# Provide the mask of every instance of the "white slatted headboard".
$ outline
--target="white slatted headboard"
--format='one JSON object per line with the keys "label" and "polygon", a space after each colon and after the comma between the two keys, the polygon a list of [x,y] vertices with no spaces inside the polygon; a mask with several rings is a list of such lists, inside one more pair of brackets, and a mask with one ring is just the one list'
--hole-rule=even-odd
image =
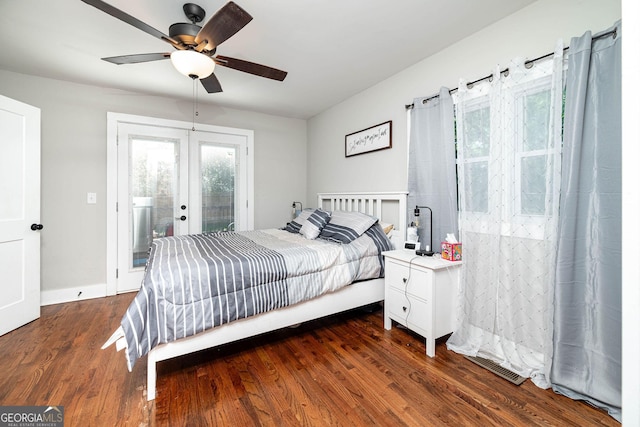
{"label": "white slatted headboard", "polygon": [[396,248],[402,248],[406,239],[407,219],[407,192],[366,192],[362,193],[319,193],[317,206],[329,211],[339,210],[346,211],[356,211],[370,215],[378,218],[380,222],[394,224],[394,230],[390,239]]}

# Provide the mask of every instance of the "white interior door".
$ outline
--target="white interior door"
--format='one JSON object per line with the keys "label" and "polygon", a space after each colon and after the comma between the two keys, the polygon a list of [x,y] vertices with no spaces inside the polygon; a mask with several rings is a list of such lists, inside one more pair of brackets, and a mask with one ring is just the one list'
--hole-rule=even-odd
{"label": "white interior door", "polygon": [[35,319],[40,316],[40,231],[43,227],[40,223],[40,110],[36,108],[8,98],[0,96],[0,336]]}

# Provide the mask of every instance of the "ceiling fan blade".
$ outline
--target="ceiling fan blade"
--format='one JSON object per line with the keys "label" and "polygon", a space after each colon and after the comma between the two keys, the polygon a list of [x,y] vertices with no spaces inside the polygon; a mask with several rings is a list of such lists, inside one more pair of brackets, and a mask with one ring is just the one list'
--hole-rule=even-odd
{"label": "ceiling fan blade", "polygon": [[203,49],[211,51],[236,33],[245,26],[253,19],[251,15],[236,4],[231,1],[217,11],[201,29],[196,36],[195,41],[198,45],[204,41],[208,42]]}
{"label": "ceiling fan blade", "polygon": [[203,79],[200,79],[201,83],[208,93],[218,93],[223,91],[221,85],[216,76],[212,73],[211,75]]}
{"label": "ceiling fan blade", "polygon": [[167,35],[132,16],[100,0],[81,0],[85,3],[95,7],[100,10],[151,35],[167,42],[178,48],[183,49],[179,42],[178,42]]}
{"label": "ceiling fan blade", "polygon": [[102,60],[118,65],[140,63],[166,59],[170,58],[170,53],[148,53],[146,54],[136,54],[102,58]]}
{"label": "ceiling fan blade", "polygon": [[215,56],[214,60],[216,64],[255,75],[280,81],[283,81],[287,75],[287,72],[263,65],[239,59],[222,56]]}

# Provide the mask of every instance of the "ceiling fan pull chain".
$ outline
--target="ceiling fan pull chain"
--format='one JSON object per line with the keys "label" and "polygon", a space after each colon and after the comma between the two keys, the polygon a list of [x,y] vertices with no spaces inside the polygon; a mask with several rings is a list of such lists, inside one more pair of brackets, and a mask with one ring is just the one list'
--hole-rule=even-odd
{"label": "ceiling fan pull chain", "polygon": [[197,106],[196,108],[197,100],[197,89],[196,78],[192,78],[193,88],[193,101],[192,122],[192,131],[195,131],[195,118],[197,114]]}
{"label": "ceiling fan pull chain", "polygon": [[198,117],[199,115],[199,110],[198,112],[199,107],[198,90],[198,84],[196,84],[196,79],[194,79],[195,97],[195,116]]}

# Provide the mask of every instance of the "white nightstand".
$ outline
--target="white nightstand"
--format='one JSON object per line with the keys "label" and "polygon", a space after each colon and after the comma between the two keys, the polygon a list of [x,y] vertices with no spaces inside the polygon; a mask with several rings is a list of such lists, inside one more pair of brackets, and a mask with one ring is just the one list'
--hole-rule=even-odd
{"label": "white nightstand", "polygon": [[438,256],[429,257],[416,255],[414,251],[405,250],[383,251],[385,259],[385,284],[384,325],[385,329],[390,330],[392,326],[392,319],[426,338],[426,354],[431,357],[435,357],[435,340],[440,337],[452,332],[455,324],[455,312],[459,275],[459,271],[462,261],[454,262],[443,260]]}

